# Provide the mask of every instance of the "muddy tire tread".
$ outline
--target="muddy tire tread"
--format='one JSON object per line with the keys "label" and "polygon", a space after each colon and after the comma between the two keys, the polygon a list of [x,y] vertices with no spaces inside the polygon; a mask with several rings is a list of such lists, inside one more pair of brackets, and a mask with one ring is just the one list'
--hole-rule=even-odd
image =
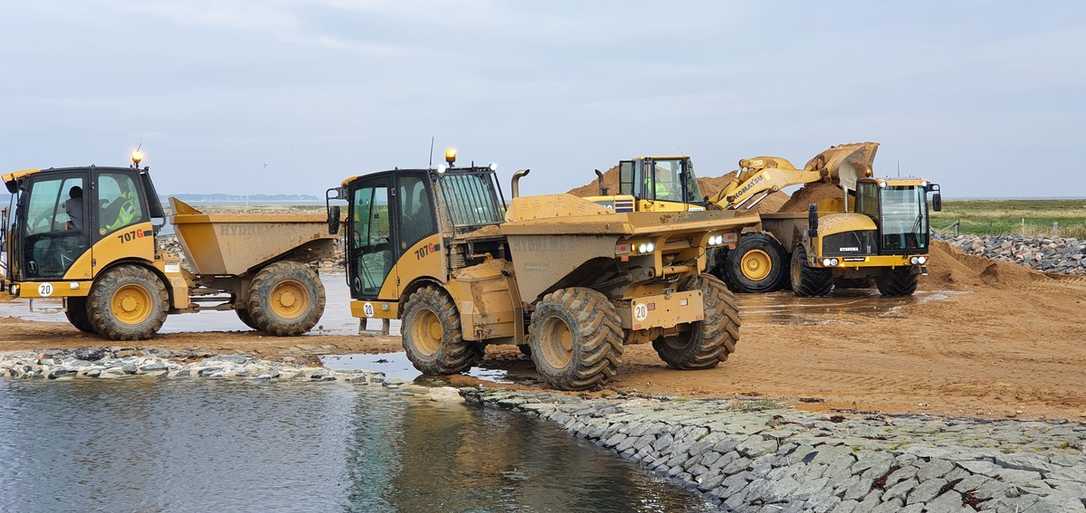
{"label": "muddy tire tread", "polygon": [[[483,359],[484,351],[482,344],[464,340],[458,311],[453,301],[445,292],[434,287],[426,286],[417,290],[410,295],[404,306],[401,331],[403,345],[407,356],[417,370],[428,375],[449,375],[461,373],[476,365]],[[414,312],[427,309],[433,312],[442,324],[442,337],[441,346],[432,358],[420,353],[411,346],[409,325]]]}
{"label": "muddy tire tread", "polygon": [[72,326],[85,333],[96,334],[94,327],[90,322],[89,315],[87,311],[87,298],[81,297],[69,297],[66,301],[65,315]]}
{"label": "muddy tire tread", "polygon": [[[87,301],[87,315],[94,332],[107,339],[119,341],[146,340],[154,337],[165,321],[168,313],[169,295],[165,285],[159,277],[146,268],[136,265],[120,265],[107,271],[95,281]],[[159,301],[157,307],[144,322],[137,326],[125,326],[113,317],[111,303],[113,294],[123,286],[132,283],[143,284],[150,292],[153,298],[157,297]]]}
{"label": "muddy tire tread", "polygon": [[[604,384],[616,375],[622,360],[624,335],[621,318],[610,300],[603,294],[595,290],[581,287],[573,287],[550,292],[538,302],[532,316],[529,328],[529,339],[532,344],[532,358],[539,373],[550,386],[563,390],[584,390]],[[547,372],[548,367],[543,363],[543,351],[535,347],[542,334],[544,320],[553,315],[563,316],[573,333],[574,343],[574,354],[569,366],[563,372]]]}
{"label": "muddy tire tread", "polygon": [[[296,336],[304,334],[315,326],[323,314],[326,304],[325,290],[317,273],[309,266],[300,262],[282,261],[268,265],[256,273],[250,284],[248,298],[244,309],[252,322],[251,327],[265,333],[276,336]],[[262,300],[269,295],[274,284],[289,278],[299,281],[310,289],[313,306],[307,314],[292,320],[283,320],[269,311],[270,307]]]}
{"label": "muddy tire tread", "polygon": [[802,297],[819,297],[828,295],[833,289],[833,276],[831,271],[827,269],[814,268],[806,266],[806,250],[801,246],[797,246],[793,253],[790,265],[794,267],[798,265],[799,269],[798,280],[794,274],[791,285],[795,295]]}
{"label": "muddy tire tread", "polygon": [[705,320],[695,323],[687,333],[653,341],[653,347],[664,362],[671,368],[682,370],[697,370],[713,368],[727,359],[735,351],[739,338],[740,319],[737,300],[724,282],[709,274],[701,274],[699,283],[702,291],[705,311]]}
{"label": "muddy tire tread", "polygon": [[913,295],[917,289],[918,283],[918,275],[913,273],[907,268],[900,269],[886,269],[879,275],[876,281],[877,287],[883,297],[898,297]]}

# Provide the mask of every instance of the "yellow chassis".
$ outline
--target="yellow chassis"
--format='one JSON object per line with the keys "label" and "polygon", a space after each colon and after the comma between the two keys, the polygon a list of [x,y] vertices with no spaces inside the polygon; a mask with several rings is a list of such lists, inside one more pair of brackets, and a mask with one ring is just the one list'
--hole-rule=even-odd
{"label": "yellow chassis", "polygon": [[[928,254],[920,254],[918,255],[883,255],[856,257],[827,257],[815,258],[812,267],[839,269],[881,268],[886,267],[894,268],[899,267],[910,267],[918,264],[910,264],[910,258],[918,256],[923,256],[927,258]],[[824,266],[822,263],[822,258],[837,258],[839,262],[838,266]],[[851,259],[846,261],[846,258]]]}

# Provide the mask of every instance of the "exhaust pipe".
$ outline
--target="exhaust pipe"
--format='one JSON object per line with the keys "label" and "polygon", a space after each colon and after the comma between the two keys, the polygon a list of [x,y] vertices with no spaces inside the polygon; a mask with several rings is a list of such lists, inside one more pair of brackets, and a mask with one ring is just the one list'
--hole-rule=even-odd
{"label": "exhaust pipe", "polygon": [[530,169],[526,169],[517,171],[513,174],[511,186],[511,190],[512,198],[516,198],[519,197],[519,180],[530,173]]}
{"label": "exhaust pipe", "polygon": [[604,196],[608,196],[608,191],[604,183],[604,175],[599,169],[595,169],[594,171],[598,178],[599,195]]}

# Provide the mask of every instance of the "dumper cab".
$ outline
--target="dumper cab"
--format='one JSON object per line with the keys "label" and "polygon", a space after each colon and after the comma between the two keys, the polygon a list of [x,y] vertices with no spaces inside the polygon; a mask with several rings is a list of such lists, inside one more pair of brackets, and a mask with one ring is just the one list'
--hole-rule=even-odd
{"label": "dumper cab", "polygon": [[147,168],[100,167],[91,166],[26,170],[3,175],[5,186],[12,195],[10,208],[5,219],[4,242],[5,275],[2,282],[10,295],[27,298],[87,296],[94,275],[121,259],[134,259],[153,263],[157,257],[154,241],[156,227],[164,221],[165,215]]}
{"label": "dumper cab", "polygon": [[701,192],[691,159],[684,155],[653,155],[624,160],[619,162],[619,191],[605,191],[602,175],[599,175],[599,195],[584,198],[619,213],[626,212],[677,212],[705,210],[705,199]]}

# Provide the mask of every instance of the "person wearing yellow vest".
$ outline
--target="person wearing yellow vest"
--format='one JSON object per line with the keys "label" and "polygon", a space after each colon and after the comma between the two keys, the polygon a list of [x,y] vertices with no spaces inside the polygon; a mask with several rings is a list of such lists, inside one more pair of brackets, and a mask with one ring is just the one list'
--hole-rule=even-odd
{"label": "person wearing yellow vest", "polygon": [[102,226],[99,232],[103,235],[107,234],[134,223],[140,218],[141,212],[138,195],[132,190],[128,180],[120,179],[117,183],[120,190],[120,195],[106,209],[107,214],[111,214],[116,213],[112,221]]}

